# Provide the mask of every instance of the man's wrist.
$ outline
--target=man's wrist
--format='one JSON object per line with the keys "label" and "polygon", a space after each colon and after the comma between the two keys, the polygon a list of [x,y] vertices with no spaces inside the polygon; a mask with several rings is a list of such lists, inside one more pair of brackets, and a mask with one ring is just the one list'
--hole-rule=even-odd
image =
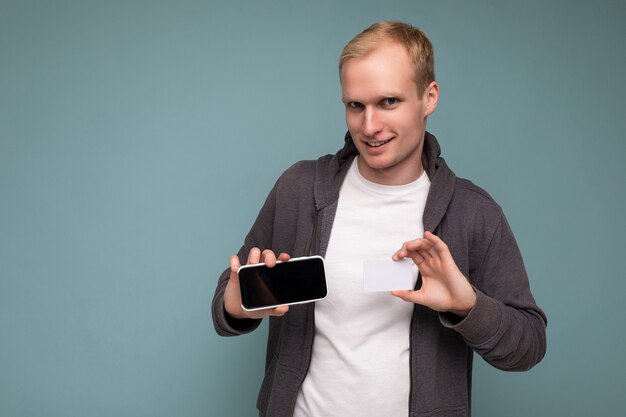
{"label": "man's wrist", "polygon": [[475,292],[472,286],[472,293],[470,297],[468,297],[468,302],[463,304],[465,305],[461,308],[457,308],[449,310],[449,313],[451,313],[461,318],[465,318],[469,314],[476,304],[476,301],[477,297]]}

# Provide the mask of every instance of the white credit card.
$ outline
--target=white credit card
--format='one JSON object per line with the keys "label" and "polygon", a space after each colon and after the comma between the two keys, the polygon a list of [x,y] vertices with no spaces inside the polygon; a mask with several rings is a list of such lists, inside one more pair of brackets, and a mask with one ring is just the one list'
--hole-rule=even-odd
{"label": "white credit card", "polygon": [[417,269],[411,259],[404,259],[396,261],[390,259],[386,260],[363,260],[363,284],[365,292],[394,291],[392,290],[413,290],[414,279],[417,275]]}

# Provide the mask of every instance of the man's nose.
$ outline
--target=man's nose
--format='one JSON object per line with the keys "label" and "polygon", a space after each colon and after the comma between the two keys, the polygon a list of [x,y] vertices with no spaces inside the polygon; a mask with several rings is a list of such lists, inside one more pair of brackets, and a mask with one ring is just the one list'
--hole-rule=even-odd
{"label": "man's nose", "polygon": [[378,112],[373,108],[366,108],[364,113],[363,128],[363,133],[367,136],[374,136],[382,130],[382,124]]}

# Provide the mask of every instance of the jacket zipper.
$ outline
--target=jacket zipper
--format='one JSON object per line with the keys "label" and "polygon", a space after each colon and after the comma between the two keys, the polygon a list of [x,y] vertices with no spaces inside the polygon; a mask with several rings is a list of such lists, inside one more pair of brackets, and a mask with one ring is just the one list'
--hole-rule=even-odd
{"label": "jacket zipper", "polygon": [[[410,381],[408,404],[408,416],[410,417],[413,403],[413,394],[412,396],[413,388],[413,375],[414,371],[413,362],[413,345],[412,340],[414,332],[414,322],[416,314],[415,310],[417,306],[415,304],[410,323],[409,342],[409,361]],[[418,271],[418,275],[416,285],[421,281],[421,272]]]}
{"label": "jacket zipper", "polygon": [[[311,351],[308,357],[307,365],[304,371],[303,377],[297,388],[291,408],[291,416],[293,416],[298,396],[309,369],[311,360],[313,344],[315,335],[314,312],[314,302],[310,307],[309,315],[310,321],[309,331],[311,332],[312,336],[310,347]],[[309,256],[313,256],[313,245],[318,235],[317,231],[318,227],[320,210],[316,204],[312,225],[312,228],[305,252]]]}
{"label": "jacket zipper", "polygon": [[305,247],[305,252],[309,256],[313,256],[313,245],[317,236],[317,232],[319,216],[320,209],[316,205],[314,215],[313,213],[312,229],[310,233],[306,248]]}

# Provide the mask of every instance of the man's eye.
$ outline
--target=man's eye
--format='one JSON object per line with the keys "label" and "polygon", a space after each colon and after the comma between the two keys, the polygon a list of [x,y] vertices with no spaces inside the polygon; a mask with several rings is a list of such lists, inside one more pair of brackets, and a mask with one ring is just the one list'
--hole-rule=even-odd
{"label": "man's eye", "polygon": [[383,100],[383,104],[388,107],[390,107],[395,105],[398,103],[398,99],[397,98],[389,97],[391,98],[386,98]]}
{"label": "man's eye", "polygon": [[354,109],[359,109],[363,107],[362,103],[356,102],[349,102],[348,105],[349,108]]}

